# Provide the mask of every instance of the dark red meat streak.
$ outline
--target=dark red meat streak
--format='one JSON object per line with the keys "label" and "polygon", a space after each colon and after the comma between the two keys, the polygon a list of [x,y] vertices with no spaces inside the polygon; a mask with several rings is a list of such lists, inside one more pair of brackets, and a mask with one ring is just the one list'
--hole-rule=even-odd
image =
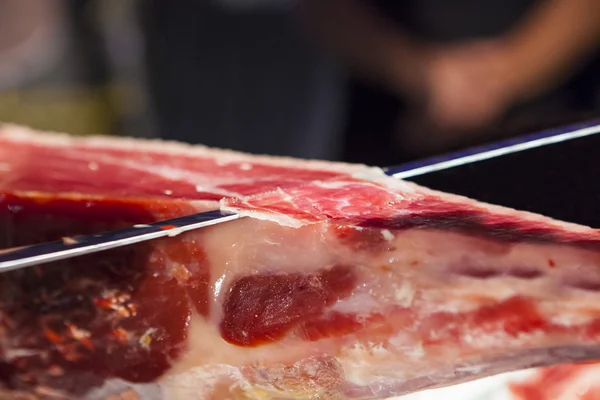
{"label": "dark red meat streak", "polygon": [[[0,386],[27,391],[42,386],[65,390],[75,395],[83,394],[110,376],[134,382],[150,382],[162,374],[185,348],[187,325],[193,306],[201,314],[207,315],[209,270],[205,265],[194,271],[165,273],[165,258],[189,266],[193,260],[202,266],[204,258],[203,250],[179,240],[166,239],[149,244],[136,245],[104,252],[102,256],[92,255],[7,273],[0,274],[0,343],[8,343],[7,348],[0,348]],[[168,212],[182,212],[181,208],[172,204],[123,202],[106,200],[93,201],[30,199],[0,194],[0,248],[59,239],[64,236],[91,233],[155,221],[154,212],[162,213],[165,218],[171,217]]]}
{"label": "dark red meat streak", "polygon": [[349,296],[356,283],[356,278],[351,267],[339,265],[311,275],[303,274],[274,274],[242,277],[232,284],[228,295],[223,305],[223,319],[221,325],[221,331],[223,338],[232,343],[243,346],[256,346],[279,339],[291,329],[320,318],[325,308],[341,298]]}
{"label": "dark red meat streak", "polygon": [[[366,228],[399,230],[413,228],[425,228],[452,231],[503,242],[510,242],[553,243],[565,243],[585,249],[600,250],[600,241],[583,239],[574,234],[566,233],[544,225],[538,225],[533,222],[525,222],[517,221],[504,217],[492,220],[488,219],[489,215],[475,210],[444,206],[435,201],[430,203],[416,204],[411,205],[415,212],[404,217],[395,219],[373,218],[356,220],[354,224]],[[425,212],[419,212],[420,206],[431,211]],[[551,267],[554,262],[549,261]]]}

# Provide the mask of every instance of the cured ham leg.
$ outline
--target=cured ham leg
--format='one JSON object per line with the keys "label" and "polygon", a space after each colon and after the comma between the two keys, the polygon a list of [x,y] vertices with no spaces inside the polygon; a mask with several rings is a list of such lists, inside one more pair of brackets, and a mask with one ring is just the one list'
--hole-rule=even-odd
{"label": "cured ham leg", "polygon": [[363,166],[257,156],[176,143],[95,137],[75,139],[66,135],[35,132],[16,126],[0,127],[0,249],[161,220],[219,207],[248,216],[239,220],[169,238],[0,275],[0,388],[3,398],[84,399],[138,398],[149,399],[376,399],[452,384],[507,371],[600,357],[600,233],[593,229],[434,191],[386,176],[380,169]]}

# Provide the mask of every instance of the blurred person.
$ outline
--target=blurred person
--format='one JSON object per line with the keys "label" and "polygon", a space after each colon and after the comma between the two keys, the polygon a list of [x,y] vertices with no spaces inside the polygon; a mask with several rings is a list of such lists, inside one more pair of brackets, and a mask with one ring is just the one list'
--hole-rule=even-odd
{"label": "blurred person", "polygon": [[597,107],[598,89],[596,50],[600,36],[600,2],[596,0],[456,0],[300,0],[300,12],[310,31],[322,45],[348,64],[355,73],[345,160],[378,164],[397,163],[405,157],[423,156],[459,146],[489,140],[492,136],[509,134],[511,122],[549,120],[558,115],[567,115]]}
{"label": "blurred person", "polygon": [[[132,40],[120,30],[119,37],[108,44],[103,29],[103,20],[110,18],[112,31],[116,26],[113,10],[119,6],[121,10],[131,4],[131,0],[92,0],[0,0],[0,121],[24,124],[40,129],[64,131],[74,134],[112,134],[116,133],[146,135],[147,131],[135,132],[143,124],[131,122],[134,114],[139,115],[145,110],[128,94],[135,91],[134,85],[116,76],[113,59],[123,60],[123,50],[113,58],[109,52],[117,46],[107,46],[117,41],[121,48]],[[128,45],[127,53],[136,55]]]}
{"label": "blurred person", "polygon": [[64,0],[0,0],[0,90],[4,90],[24,84],[37,78],[58,63],[64,52]]}
{"label": "blurred person", "polygon": [[92,86],[99,81],[93,74],[102,65],[96,58],[95,69],[91,75],[88,63],[96,47],[81,33],[78,12],[82,2],[63,0],[0,0],[0,121],[24,124],[40,129],[60,130],[80,134],[106,132],[112,128],[110,123],[112,115],[108,112],[105,99]]}
{"label": "blurred person", "polygon": [[208,1],[186,0],[145,0],[140,3],[147,54],[148,80],[153,106],[157,114],[158,133],[161,138],[196,143],[254,153],[334,160],[340,157],[340,135],[343,121],[344,101],[342,76],[334,64],[305,37],[294,17],[294,0],[218,0]]}

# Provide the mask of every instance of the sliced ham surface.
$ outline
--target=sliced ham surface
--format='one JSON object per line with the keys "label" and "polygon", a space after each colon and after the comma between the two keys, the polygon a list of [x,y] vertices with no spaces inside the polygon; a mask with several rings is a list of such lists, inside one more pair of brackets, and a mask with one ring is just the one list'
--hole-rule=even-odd
{"label": "sliced ham surface", "polygon": [[569,364],[546,368],[535,371],[524,378],[516,379],[508,385],[511,400],[596,400],[600,399],[600,364],[595,363],[593,364],[587,364],[575,365]]}
{"label": "sliced ham surface", "polygon": [[0,275],[0,398],[29,399],[379,399],[463,382],[504,372],[600,358],[600,232],[590,228],[446,194],[387,176],[377,167],[252,155],[169,142],[103,137],[74,138],[64,134],[37,132],[18,126],[0,126],[0,249],[148,223],[216,208],[240,213],[246,218],[168,238]]}

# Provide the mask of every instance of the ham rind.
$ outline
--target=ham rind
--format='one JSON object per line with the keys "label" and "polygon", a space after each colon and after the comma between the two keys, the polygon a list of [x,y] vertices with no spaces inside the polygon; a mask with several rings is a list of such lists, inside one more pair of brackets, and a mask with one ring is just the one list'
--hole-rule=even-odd
{"label": "ham rind", "polygon": [[593,229],[434,191],[386,176],[379,168],[254,155],[168,142],[97,137],[75,138],[60,134],[35,132],[22,127],[0,127],[0,249],[157,221],[215,208],[238,212],[247,218],[155,241],[0,275],[0,398],[115,398],[172,399],[297,399],[383,398],[457,383],[512,370],[600,358],[600,233]]}

